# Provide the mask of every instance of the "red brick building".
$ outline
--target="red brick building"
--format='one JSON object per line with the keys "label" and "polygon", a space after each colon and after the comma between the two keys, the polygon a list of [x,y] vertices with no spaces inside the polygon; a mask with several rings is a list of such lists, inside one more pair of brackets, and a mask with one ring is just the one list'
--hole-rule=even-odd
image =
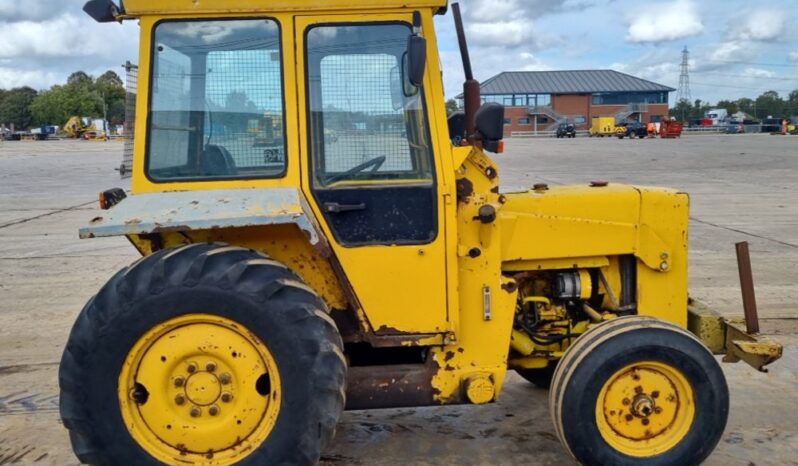
{"label": "red brick building", "polygon": [[[617,124],[624,121],[657,122],[668,117],[669,108],[668,97],[676,89],[612,70],[583,70],[572,71],[504,72],[485,81],[481,86],[483,102],[497,102],[505,105],[505,136],[509,137],[515,132],[544,131],[555,130],[560,123],[574,123],[578,129],[589,129],[593,117],[604,116],[615,116]],[[457,98],[462,106],[462,94]]]}

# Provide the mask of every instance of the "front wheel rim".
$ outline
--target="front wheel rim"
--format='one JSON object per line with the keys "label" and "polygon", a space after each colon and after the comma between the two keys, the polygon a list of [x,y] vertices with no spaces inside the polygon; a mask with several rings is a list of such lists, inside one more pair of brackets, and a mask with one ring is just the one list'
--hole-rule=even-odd
{"label": "front wheel rim", "polygon": [[613,448],[623,454],[634,457],[652,457],[668,451],[677,445],[688,435],[696,415],[695,396],[692,386],[682,372],[668,364],[652,361],[646,361],[629,365],[619,370],[606,380],[598,396],[595,415],[598,428],[603,439]]}
{"label": "front wheel rim", "polygon": [[281,406],[281,383],[276,361],[266,345],[245,326],[226,318],[209,314],[188,314],[158,324],[145,333],[129,351],[119,377],[118,394],[122,416],[129,433],[138,444],[153,457],[167,464],[184,463],[203,465],[227,466],[237,463],[257,449],[269,436],[275,425]]}

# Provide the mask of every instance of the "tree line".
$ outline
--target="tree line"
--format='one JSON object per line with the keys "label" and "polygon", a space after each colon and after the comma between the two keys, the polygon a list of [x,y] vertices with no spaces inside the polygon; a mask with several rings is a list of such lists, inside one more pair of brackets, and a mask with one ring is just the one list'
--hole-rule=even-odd
{"label": "tree line", "polygon": [[122,81],[118,74],[110,70],[96,78],[82,71],[72,73],[65,84],[52,86],[49,90],[39,91],[27,86],[6,90],[0,89],[0,124],[13,125],[19,130],[23,130],[48,125],[62,126],[73,116],[100,118],[104,116],[113,125],[123,124],[125,117],[125,106],[126,92]]}
{"label": "tree line", "polygon": [[744,112],[756,120],[772,117],[777,118],[784,118],[798,115],[798,89],[789,93],[787,99],[782,98],[777,91],[766,91],[755,99],[747,98],[742,98],[735,100],[722,100],[713,105],[700,99],[690,102],[685,100],[677,103],[670,111],[670,115],[685,121],[700,119],[711,109],[725,109],[730,115],[739,112]]}

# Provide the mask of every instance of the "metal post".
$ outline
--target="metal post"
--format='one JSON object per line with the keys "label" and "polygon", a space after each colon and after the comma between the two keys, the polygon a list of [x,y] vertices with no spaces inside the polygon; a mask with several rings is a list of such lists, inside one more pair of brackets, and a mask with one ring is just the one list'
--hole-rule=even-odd
{"label": "metal post", "polygon": [[758,316],[751,265],[748,242],[735,243],[736,248],[744,311],[747,333],[752,334],[759,333],[759,325]]}

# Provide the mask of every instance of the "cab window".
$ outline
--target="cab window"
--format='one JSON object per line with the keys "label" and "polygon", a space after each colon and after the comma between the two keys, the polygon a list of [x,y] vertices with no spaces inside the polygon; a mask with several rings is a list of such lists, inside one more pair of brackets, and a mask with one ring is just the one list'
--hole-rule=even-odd
{"label": "cab window", "polygon": [[283,93],[279,27],[275,21],[268,19],[247,20],[165,21],[156,26],[153,38],[151,92],[146,170],[148,177],[154,181],[176,181],[198,179],[265,178],[282,176],[286,169],[283,104]]}
{"label": "cab window", "polygon": [[405,76],[407,42],[412,29],[406,24],[373,24],[322,25],[310,29],[307,34],[308,74],[313,179],[315,186],[329,186],[344,183],[373,183],[410,182],[429,183],[433,180],[432,155],[421,90],[410,85]]}
{"label": "cab window", "polygon": [[407,23],[346,23],[348,24],[314,26],[306,32],[308,115],[312,192],[337,242],[346,246],[427,244],[435,240],[438,232],[438,206],[432,150],[422,90],[413,86],[407,77],[407,43],[412,31]]}

